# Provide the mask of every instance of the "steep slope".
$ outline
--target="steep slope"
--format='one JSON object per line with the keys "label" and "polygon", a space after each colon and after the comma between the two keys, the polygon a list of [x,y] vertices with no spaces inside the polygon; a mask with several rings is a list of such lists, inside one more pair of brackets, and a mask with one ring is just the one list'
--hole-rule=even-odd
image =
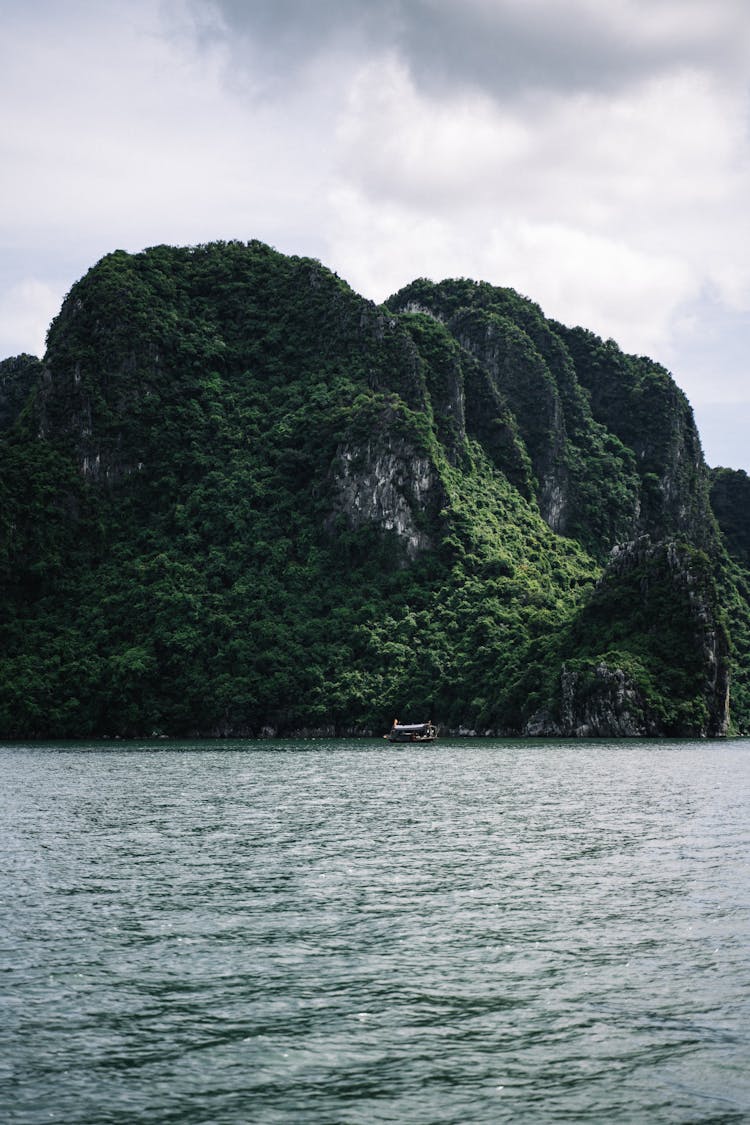
{"label": "steep slope", "polygon": [[[531,485],[542,515],[552,529],[575,538],[606,567],[598,587],[566,635],[559,634],[560,680],[550,692],[555,707],[544,707],[527,721],[526,730],[535,733],[586,734],[661,733],[689,729],[722,734],[728,727],[730,649],[716,579],[727,579],[721,540],[709,503],[709,479],[690,405],[664,369],[646,358],[629,356],[582,329],[570,329],[545,319],[537,305],[511,291],[464,279],[439,283],[417,280],[387,302],[394,311],[432,317],[449,329],[463,349],[479,360],[485,383],[467,387],[467,417],[489,418],[502,407],[511,409],[531,460]],[[482,406],[472,411],[470,402],[483,396]],[[471,428],[488,445],[481,425]],[[715,562],[707,567],[706,552]],[[702,675],[703,690],[695,690]]]}
{"label": "steep slope", "polygon": [[[490,395],[512,409],[533,465],[535,494],[543,517],[553,529],[576,538],[602,558],[614,544],[648,534],[656,538],[681,534],[710,549],[718,542],[709,502],[709,479],[690,405],[665,370],[648,359],[624,355],[613,341],[604,342],[584,329],[570,329],[544,318],[539,307],[510,290],[466,280],[433,283],[423,280],[412,283],[389,300],[388,307],[401,312],[423,312],[443,322],[463,348],[479,359],[487,383],[482,413],[487,417]],[[471,388],[472,398],[482,392]]]}
{"label": "steep slope", "polygon": [[719,467],[711,471],[711,503],[726,545],[729,560],[723,567],[722,587],[725,592],[726,613],[729,621],[732,644],[732,711],[737,727],[745,733],[750,733],[750,478],[743,470],[733,470]]}
{"label": "steep slope", "polygon": [[729,555],[742,567],[750,570],[750,478],[745,471],[717,468],[711,471],[710,488],[711,504],[724,537]]}
{"label": "steep slope", "polygon": [[[445,726],[527,733],[722,733],[727,726],[728,645],[717,584],[720,538],[708,504],[708,480],[689,408],[665,372],[615,351],[602,375],[601,341],[547,321],[537,307],[512,292],[470,282],[416,283],[378,309],[315,261],[285,257],[256,241],[108,255],[72,289],[50,331],[43,366],[28,358],[3,364],[6,429],[0,436],[0,572],[6,609],[0,640],[0,734],[260,733],[263,729],[384,729],[395,713],[434,717]],[[649,435],[624,430],[603,386],[609,379],[632,413],[641,400]]]}

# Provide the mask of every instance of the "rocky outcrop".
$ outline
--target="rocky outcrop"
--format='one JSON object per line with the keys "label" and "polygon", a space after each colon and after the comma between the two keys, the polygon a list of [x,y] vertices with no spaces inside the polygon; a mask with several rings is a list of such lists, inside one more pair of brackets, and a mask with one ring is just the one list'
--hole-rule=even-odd
{"label": "rocky outcrop", "polygon": [[559,685],[560,697],[559,714],[543,708],[525,724],[524,735],[534,737],[600,737],[605,738],[644,737],[662,734],[659,724],[649,714],[647,703],[642,694],[623,669],[601,661],[587,668],[562,666]]}
{"label": "rocky outcrop", "polygon": [[[531,460],[532,469],[537,480],[537,497],[541,514],[551,529],[563,534],[568,530],[570,510],[569,477],[564,455],[567,440],[564,414],[557,389],[544,362],[521,329],[500,317],[483,314],[466,314],[451,321],[451,328],[462,346],[477,359],[486,373],[488,386],[485,392],[507,405],[515,416]],[[518,369],[524,369],[524,380],[518,380]]]}
{"label": "rocky outcrop", "polygon": [[584,684],[582,673],[563,666],[561,673],[561,732],[578,737],[596,736],[603,737],[628,737],[658,734],[657,724],[648,717],[646,704],[638,690],[621,668],[613,668],[603,661],[596,665],[588,682]]}
{"label": "rocky outcrop", "polygon": [[709,476],[690,403],[663,366],[645,357],[624,354],[612,340],[605,341],[580,327],[570,329],[558,324],[554,329],[571,356],[579,383],[587,392],[593,417],[632,451],[639,480],[637,508],[629,539],[646,533],[656,540],[672,536],[684,536],[707,550],[715,550],[717,545],[716,529],[709,505]]}
{"label": "rocky outcrop", "polygon": [[[536,482],[537,498],[542,516],[553,530],[564,534],[569,524],[569,479],[564,454],[566,443],[565,419],[558,389],[546,363],[523,326],[494,308],[482,304],[463,306],[458,302],[448,302],[441,287],[416,286],[417,295],[410,296],[411,286],[393,300],[396,307],[402,312],[427,314],[444,323],[466,353],[476,361],[475,372],[466,387],[467,432],[493,447],[491,425],[501,429],[512,412],[518,432],[523,440]],[[509,478],[518,483],[519,467],[512,457],[503,463],[496,454],[494,458],[499,468],[508,469]],[[464,299],[481,297],[483,290],[472,285]],[[507,440],[499,447],[501,455],[509,453],[513,446]],[[517,378],[522,369],[523,379]]]}
{"label": "rocky outcrop", "polygon": [[[593,598],[581,615],[579,631],[604,637],[611,643],[606,654],[566,660],[561,667],[558,710],[537,712],[527,724],[524,733],[538,735],[620,737],[661,735],[723,737],[729,730],[730,645],[709,560],[702,552],[674,541],[654,543],[646,535],[616,548]],[[675,684],[654,681],[644,643],[650,641],[651,650],[660,656],[663,668],[669,668],[671,658]],[[678,681],[684,704],[675,708],[664,707],[665,698],[676,698]],[[623,626],[622,605],[628,606],[630,634]]]}
{"label": "rocky outcrop", "polygon": [[441,504],[442,491],[437,473],[429,458],[424,454],[418,454],[406,439],[383,431],[362,445],[344,444],[338,450],[332,471],[334,506],[328,525],[333,529],[337,517],[342,517],[348,527],[354,530],[367,526],[395,535],[402,547],[407,560],[412,560],[432,546],[429,530],[430,523]]}
{"label": "rocky outcrop", "polygon": [[603,581],[621,590],[638,585],[643,607],[643,621],[651,620],[651,630],[663,629],[671,633],[676,622],[668,616],[684,609],[682,634],[703,673],[703,695],[707,712],[706,734],[719,735],[726,733],[729,719],[729,641],[721,611],[721,602],[710,560],[702,551],[674,540],[652,543],[647,535],[634,542],[615,549]]}
{"label": "rocky outcrop", "polygon": [[545,522],[555,532],[580,539],[599,558],[614,542],[637,534],[640,509],[639,485],[633,453],[593,418],[589,398],[580,383],[571,355],[552,322],[546,320],[538,306],[512,291],[462,279],[435,284],[423,280],[412,283],[389,300],[389,307],[408,314],[427,314],[444,324],[474,365],[471,377],[466,377],[465,411],[467,434],[480,441],[498,467],[525,496],[534,497]]}
{"label": "rocky outcrop", "polygon": [[750,568],[750,477],[745,471],[728,469],[722,467],[711,470],[710,497],[711,505],[724,537],[730,556],[744,568]]}

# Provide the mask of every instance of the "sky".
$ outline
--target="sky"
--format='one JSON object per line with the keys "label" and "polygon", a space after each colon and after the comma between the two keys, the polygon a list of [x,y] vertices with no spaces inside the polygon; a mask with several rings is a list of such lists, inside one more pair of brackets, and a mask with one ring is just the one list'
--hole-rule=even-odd
{"label": "sky", "polygon": [[379,302],[416,277],[471,277],[519,290],[564,324],[579,324],[667,367],[693,404],[708,464],[750,469],[750,3],[741,0],[276,0],[4,0],[0,61],[0,355],[43,354],[45,333],[69,288],[103,255],[117,248],[135,252],[153,244],[262,239],[282,252],[317,257],[366,297]]}

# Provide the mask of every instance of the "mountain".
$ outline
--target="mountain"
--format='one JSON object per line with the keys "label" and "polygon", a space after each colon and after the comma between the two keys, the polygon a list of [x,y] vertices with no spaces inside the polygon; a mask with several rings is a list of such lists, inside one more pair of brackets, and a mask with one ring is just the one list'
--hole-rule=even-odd
{"label": "mountain", "polygon": [[50,329],[44,360],[23,356],[0,363],[0,573],[5,611],[0,629],[0,737],[385,731],[394,716],[435,719],[445,729],[542,735],[717,735],[750,728],[747,526],[742,524],[742,484],[706,468],[690,406],[667,372],[648,358],[624,355],[615,343],[547,319],[536,304],[510,290],[468,280],[415,281],[378,308],[314,260],[283,256],[259,241],[110,253],[73,287]]}

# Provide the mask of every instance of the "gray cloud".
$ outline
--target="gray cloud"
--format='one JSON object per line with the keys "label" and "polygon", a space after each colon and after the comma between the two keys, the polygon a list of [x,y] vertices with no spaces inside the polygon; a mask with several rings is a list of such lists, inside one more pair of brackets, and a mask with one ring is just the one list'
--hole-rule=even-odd
{"label": "gray cloud", "polygon": [[338,46],[363,54],[391,50],[399,53],[419,85],[431,93],[453,94],[457,87],[473,87],[502,100],[532,92],[610,92],[677,67],[706,68],[718,64],[731,69],[741,63],[750,31],[750,16],[743,0],[611,0],[606,4],[584,0],[491,0],[388,0],[374,4],[365,0],[278,0],[196,0],[195,12],[217,11],[229,36],[251,41],[269,69],[287,78],[303,63]]}

